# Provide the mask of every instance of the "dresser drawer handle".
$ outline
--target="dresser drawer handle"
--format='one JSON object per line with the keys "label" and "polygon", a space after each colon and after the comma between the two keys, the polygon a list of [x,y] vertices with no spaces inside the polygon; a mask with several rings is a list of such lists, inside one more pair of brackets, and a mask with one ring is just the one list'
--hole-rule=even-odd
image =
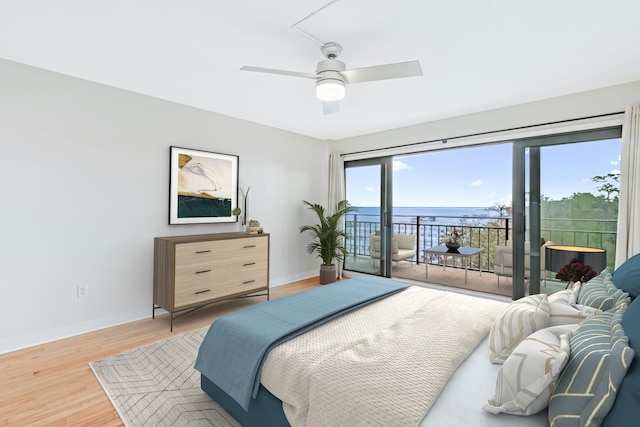
{"label": "dresser drawer handle", "polygon": [[255,280],[248,280],[246,281],[245,281],[241,284],[249,284],[255,282]]}
{"label": "dresser drawer handle", "polygon": [[208,270],[196,271],[196,274],[200,274],[209,272],[211,271],[209,268]]}
{"label": "dresser drawer handle", "polygon": [[257,246],[255,245],[247,245],[242,248],[248,249],[246,248],[254,248]]}
{"label": "dresser drawer handle", "polygon": [[246,263],[242,265],[244,266],[249,266],[257,264],[254,262],[249,262],[251,263]]}
{"label": "dresser drawer handle", "polygon": [[212,252],[212,250],[202,250],[194,252],[197,254],[208,253]]}
{"label": "dresser drawer handle", "polygon": [[205,290],[203,290],[195,292],[196,296],[198,294],[201,294],[206,293],[212,291],[209,289]]}

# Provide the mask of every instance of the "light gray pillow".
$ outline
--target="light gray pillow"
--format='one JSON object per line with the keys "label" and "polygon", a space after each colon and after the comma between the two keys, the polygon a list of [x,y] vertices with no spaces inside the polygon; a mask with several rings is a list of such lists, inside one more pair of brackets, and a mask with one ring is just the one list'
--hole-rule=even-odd
{"label": "light gray pillow", "polygon": [[569,359],[570,349],[569,341],[571,333],[578,328],[577,324],[570,325],[554,326],[538,330],[522,341],[507,358],[499,372],[496,382],[495,395],[484,404],[483,409],[495,414],[504,413],[515,415],[532,415],[546,408],[561,372]]}
{"label": "light gray pillow", "polygon": [[550,326],[553,326],[569,324],[580,324],[585,320],[597,314],[601,313],[601,310],[592,307],[580,305],[571,305],[561,302],[554,302],[549,304],[550,310]]}
{"label": "light gray pillow", "polygon": [[538,294],[522,298],[511,303],[500,313],[494,322],[490,331],[489,338],[489,345],[490,361],[493,363],[503,363],[515,347],[523,340],[532,333],[538,330],[550,326],[550,308],[546,294]]}

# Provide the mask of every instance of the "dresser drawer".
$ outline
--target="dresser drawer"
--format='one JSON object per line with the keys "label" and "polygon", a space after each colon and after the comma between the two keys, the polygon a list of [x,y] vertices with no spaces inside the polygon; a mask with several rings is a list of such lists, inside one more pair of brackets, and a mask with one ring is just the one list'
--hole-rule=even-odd
{"label": "dresser drawer", "polygon": [[215,260],[204,263],[184,266],[176,266],[175,281],[175,286],[176,290],[184,286],[189,286],[198,282],[205,283],[226,281],[228,266],[228,264],[223,261]]}
{"label": "dresser drawer", "polygon": [[174,306],[179,307],[220,297],[225,295],[225,290],[227,279],[227,268],[220,268],[216,270],[198,273],[185,274],[181,276],[176,276],[174,300]]}
{"label": "dresser drawer", "polygon": [[196,262],[189,264],[176,264],[175,269],[175,277],[177,287],[179,282],[185,279],[190,280],[194,277],[204,277],[222,273],[227,271],[228,262],[223,259],[199,259],[197,263]]}
{"label": "dresser drawer", "polygon": [[227,255],[229,259],[247,258],[248,259],[255,258],[256,255],[262,256],[266,256],[268,252],[268,240],[266,236],[264,237],[242,238],[229,241],[227,249]]}
{"label": "dresser drawer", "polygon": [[229,274],[228,279],[230,287],[238,292],[247,291],[245,290],[263,288],[268,286],[268,271],[265,264],[264,266],[256,266],[256,268],[249,268],[241,270],[236,270]]}
{"label": "dresser drawer", "polygon": [[224,258],[226,256],[227,246],[225,241],[207,241],[203,242],[197,242],[176,244],[175,249],[175,265],[182,267],[190,265],[201,265]]}
{"label": "dresser drawer", "polygon": [[262,269],[267,270],[268,256],[266,253],[256,253],[240,257],[232,258],[228,259],[229,271],[240,273],[244,271],[249,271]]}

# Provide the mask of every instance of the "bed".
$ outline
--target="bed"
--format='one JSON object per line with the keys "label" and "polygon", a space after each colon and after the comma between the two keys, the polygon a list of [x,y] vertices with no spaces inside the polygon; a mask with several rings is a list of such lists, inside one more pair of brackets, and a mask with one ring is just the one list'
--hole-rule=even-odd
{"label": "bed", "polygon": [[[546,408],[527,416],[510,415],[508,410],[498,415],[482,408],[498,391],[497,380],[508,363],[492,364],[489,357],[497,321],[513,303],[420,287],[378,278],[359,277],[303,292],[308,297],[306,302],[293,295],[282,299],[281,306],[270,311],[273,301],[257,305],[251,319],[232,340],[221,345],[221,335],[214,332],[215,321],[201,346],[195,368],[201,372],[202,389],[244,426],[340,425],[429,426],[470,425],[479,426],[545,426],[550,418]],[[257,367],[248,369],[242,360],[247,352],[246,339],[253,341],[251,325],[271,322],[254,316],[257,311],[268,320],[285,312],[286,332],[266,347],[258,357]],[[310,321],[290,312],[293,307],[302,306],[302,312],[315,310],[315,302],[327,295],[329,300],[335,302],[334,290],[373,288],[373,293],[353,299],[351,295],[338,311],[333,310],[325,317],[312,313]],[[546,296],[532,299],[524,311],[550,316],[550,304]],[[237,393],[236,382],[241,376],[244,388],[243,395]],[[625,361],[633,356],[633,350],[626,346]],[[548,319],[532,329],[543,329],[549,325]],[[566,349],[563,365],[570,360]],[[520,336],[521,341],[535,331]],[[546,385],[542,389],[550,391],[553,387]],[[567,340],[572,332],[561,335]],[[258,340],[262,340],[262,333],[257,331]],[[301,323],[290,329],[290,323]]]}

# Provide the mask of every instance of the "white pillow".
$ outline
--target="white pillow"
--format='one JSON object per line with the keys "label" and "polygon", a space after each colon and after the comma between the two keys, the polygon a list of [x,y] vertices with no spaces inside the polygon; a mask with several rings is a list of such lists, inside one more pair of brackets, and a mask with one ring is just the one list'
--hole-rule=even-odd
{"label": "white pillow", "polygon": [[555,326],[536,331],[519,344],[504,363],[498,374],[496,383],[495,396],[490,399],[483,405],[483,409],[495,414],[504,413],[515,415],[532,415],[544,409],[548,406],[551,394],[554,390],[561,372],[569,360],[570,348],[569,340],[572,332],[578,328],[577,324],[569,325]]}
{"label": "white pillow", "polygon": [[548,295],[548,299],[549,303],[553,303],[560,302],[567,304],[569,304],[569,300],[571,299],[572,295],[572,289],[568,289],[560,291],[559,291],[552,294]]}
{"label": "white pillow", "polygon": [[572,290],[571,295],[569,301],[568,300],[569,305],[575,305],[577,302],[578,296],[581,289],[581,282],[575,282],[573,286],[571,290]]}
{"label": "white pillow", "polygon": [[546,294],[538,294],[522,298],[511,303],[499,314],[492,326],[489,336],[489,343],[490,361],[493,363],[503,363],[515,347],[529,335],[537,330],[550,326],[550,308]]}
{"label": "white pillow", "polygon": [[558,302],[563,302],[567,304],[572,305],[576,304],[579,292],[581,288],[581,282],[576,282],[571,289],[567,289],[548,295],[548,299],[549,303]]}
{"label": "white pillow", "polygon": [[576,282],[571,289],[560,291],[547,296],[550,308],[550,326],[553,326],[565,324],[580,323],[586,319],[601,312],[601,310],[587,306],[576,304],[581,287],[581,282]]}
{"label": "white pillow", "polygon": [[554,302],[549,304],[550,310],[550,326],[553,326],[569,324],[578,324],[582,322],[586,319],[601,312],[602,311],[588,306],[578,305],[569,305],[562,302]]}

